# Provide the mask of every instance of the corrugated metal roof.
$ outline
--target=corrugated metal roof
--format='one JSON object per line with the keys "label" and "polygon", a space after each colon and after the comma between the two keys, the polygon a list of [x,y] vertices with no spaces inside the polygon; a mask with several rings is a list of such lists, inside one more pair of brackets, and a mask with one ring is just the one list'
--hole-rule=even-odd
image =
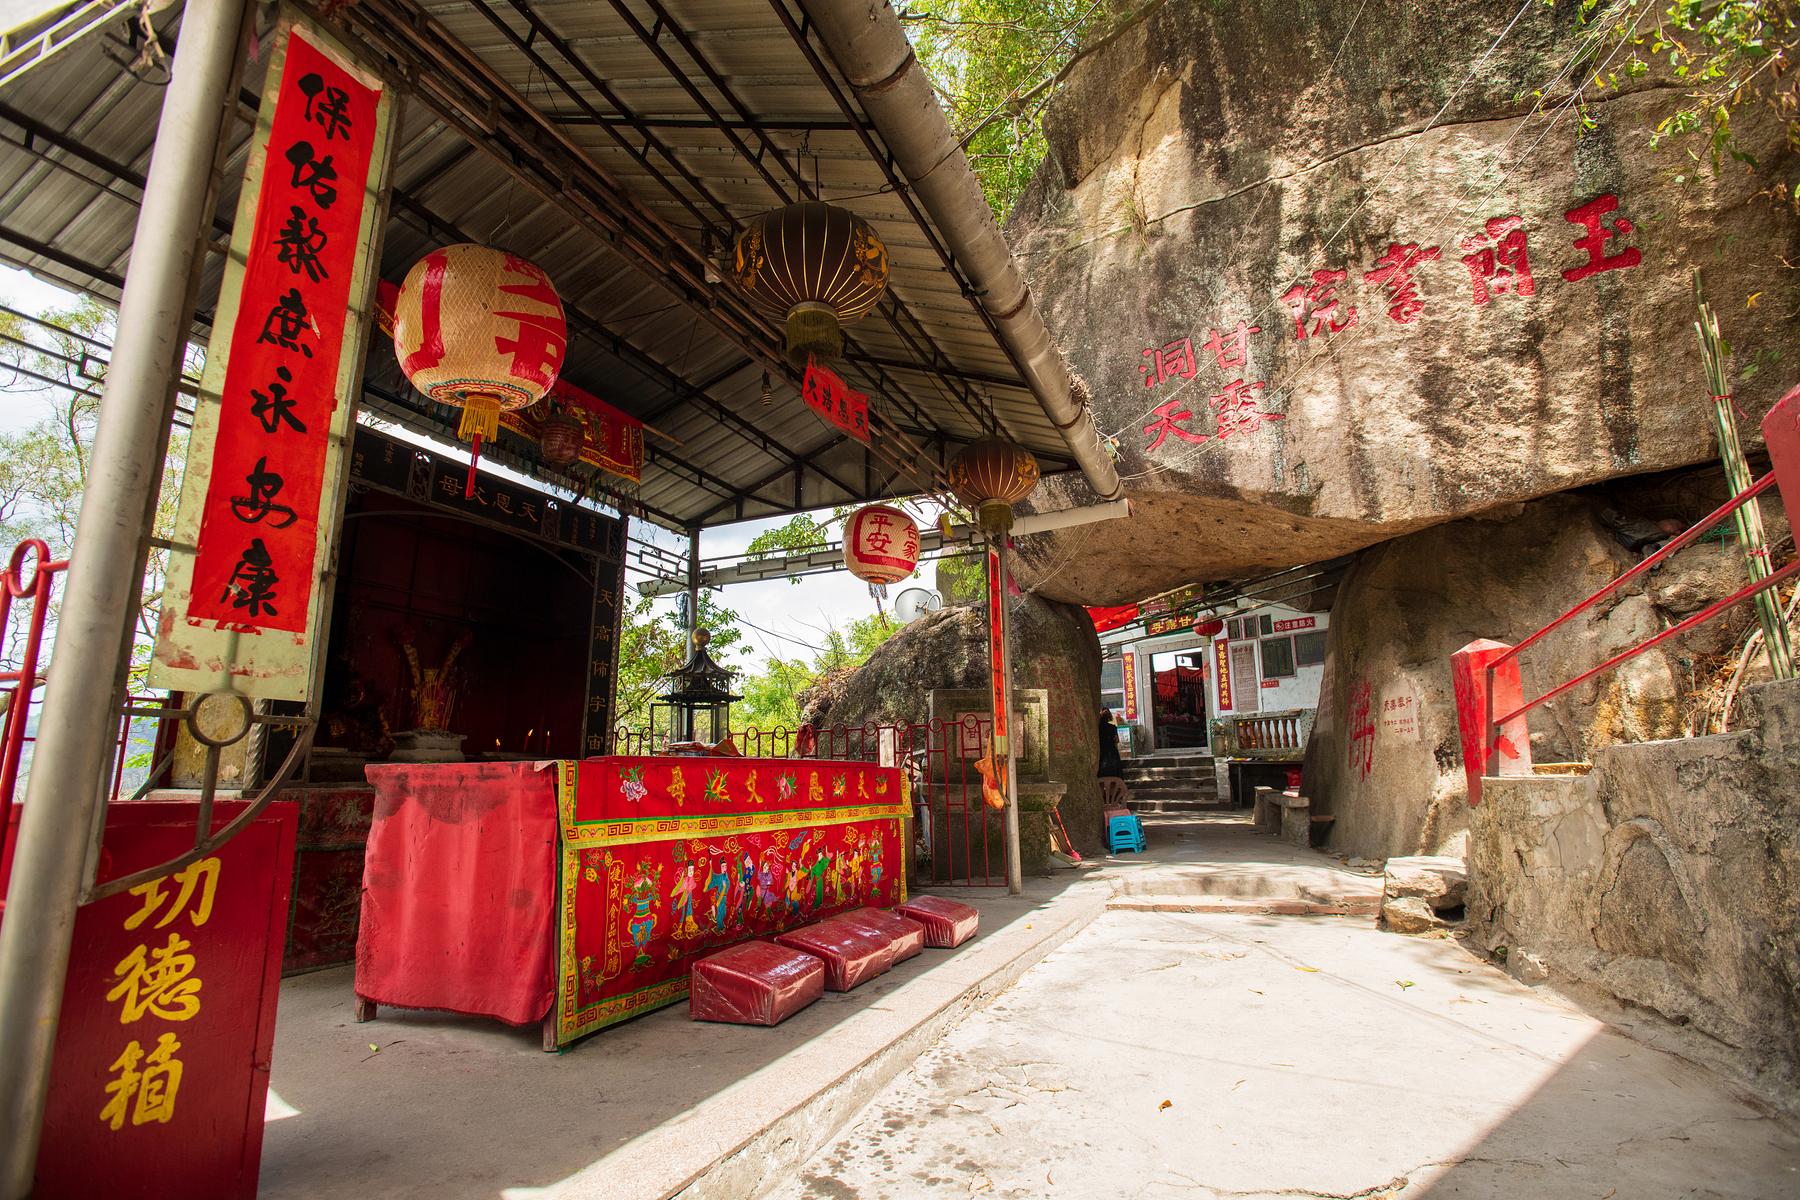
{"label": "corrugated metal roof", "polygon": [[[368,38],[399,58],[426,44],[465,48],[503,87],[483,84],[502,116],[511,112],[506,88],[528,104],[533,143],[594,170],[688,247],[720,257],[738,226],[774,206],[812,194],[855,211],[873,225],[891,251],[890,302],[848,330],[850,350],[841,373],[935,460],[995,425],[1057,468],[1068,465],[1069,451],[939,248],[942,239],[884,169],[885,148],[821,45],[801,32],[805,14],[785,0],[366,0],[341,13],[352,43]],[[393,210],[383,249],[383,276],[397,281],[424,252],[455,239],[489,242],[542,264],[555,281],[572,318],[568,378],[679,441],[679,447],[651,438],[643,485],[627,491],[667,524],[713,524],[918,489],[918,483],[821,422],[781,380],[770,408],[759,405],[764,366],[704,317],[704,304],[598,235],[577,204],[542,192],[454,127],[455,115],[406,90]],[[0,256],[52,280],[117,300],[162,92],[116,63],[113,39],[87,38],[0,91]],[[228,233],[261,67],[250,63],[215,224],[221,246]],[[436,409],[406,386],[389,349],[378,345],[369,362],[372,403]],[[202,287],[205,311],[216,297],[221,259],[213,253]],[[392,31],[429,19],[437,28],[396,48]]]}

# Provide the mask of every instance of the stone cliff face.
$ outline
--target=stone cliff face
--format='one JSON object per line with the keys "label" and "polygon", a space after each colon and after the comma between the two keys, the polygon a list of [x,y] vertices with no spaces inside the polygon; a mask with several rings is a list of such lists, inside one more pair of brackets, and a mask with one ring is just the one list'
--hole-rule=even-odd
{"label": "stone cliff face", "polygon": [[[1736,402],[1753,424],[1791,381],[1800,280],[1781,265],[1800,254],[1800,224],[1776,212],[1749,171],[1679,183],[1685,155],[1646,148],[1647,133],[1681,93],[1653,80],[1591,97],[1586,120],[1567,102],[1571,7],[1482,0],[1370,7],[1177,1],[1078,68],[1045,123],[1051,154],[1010,222],[1008,233],[1073,367],[1088,385],[1101,429],[1116,434],[1135,518],[1020,540],[1019,576],[1049,598],[1120,603],[1180,584],[1322,559],[1455,518],[1602,480],[1710,460],[1715,453],[1693,328],[1692,271],[1700,267],[1736,358]],[[1789,153],[1774,126],[1746,107],[1741,134],[1769,167]],[[1047,509],[1085,500],[1084,485],[1053,480],[1034,499]]]}

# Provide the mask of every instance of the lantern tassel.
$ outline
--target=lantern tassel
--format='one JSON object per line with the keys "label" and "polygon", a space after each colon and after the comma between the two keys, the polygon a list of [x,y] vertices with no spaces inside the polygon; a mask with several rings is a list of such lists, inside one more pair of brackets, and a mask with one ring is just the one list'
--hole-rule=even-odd
{"label": "lantern tassel", "polygon": [[475,492],[475,482],[483,439],[491,441],[498,436],[502,407],[498,398],[482,394],[471,394],[464,397],[458,432],[459,440],[472,440],[472,456],[466,480],[464,498],[473,499]]}

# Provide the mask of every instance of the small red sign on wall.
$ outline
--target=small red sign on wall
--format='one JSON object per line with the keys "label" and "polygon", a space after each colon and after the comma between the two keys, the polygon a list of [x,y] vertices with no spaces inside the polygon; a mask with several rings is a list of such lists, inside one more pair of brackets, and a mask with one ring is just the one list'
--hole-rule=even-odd
{"label": "small red sign on wall", "polygon": [[1309,616],[1307,617],[1273,621],[1272,629],[1276,633],[1315,628],[1317,618]]}
{"label": "small red sign on wall", "polygon": [[863,442],[870,443],[867,396],[853,390],[831,370],[820,365],[809,356],[802,388],[802,396],[806,403],[830,423]]}

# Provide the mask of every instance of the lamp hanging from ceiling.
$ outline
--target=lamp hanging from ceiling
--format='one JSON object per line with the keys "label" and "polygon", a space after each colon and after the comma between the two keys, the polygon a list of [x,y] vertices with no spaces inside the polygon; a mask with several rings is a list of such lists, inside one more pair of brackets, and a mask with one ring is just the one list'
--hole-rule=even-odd
{"label": "lamp hanging from ceiling", "polygon": [[920,546],[919,532],[916,524],[908,514],[892,506],[876,504],[863,507],[851,515],[845,526],[843,550],[846,567],[853,576],[872,585],[883,586],[909,578],[917,568]]}
{"label": "lamp hanging from ceiling", "polygon": [[567,328],[562,302],[546,273],[535,264],[492,247],[464,243],[436,249],[413,265],[401,286],[394,313],[394,345],[399,364],[413,386],[432,399],[462,409],[457,437],[473,443],[473,454],[465,495],[472,495],[482,442],[497,438],[501,413],[521,409],[541,400],[555,382],[566,356]]}
{"label": "lamp hanging from ceiling", "polygon": [[1029,494],[1040,478],[1039,465],[1030,451],[1015,443],[995,438],[978,440],[965,448],[951,461],[947,477],[951,489],[960,500],[976,510],[982,528],[991,533],[1003,533],[1011,529],[1013,522],[1012,505]]}
{"label": "lamp hanging from ceiling", "polygon": [[872,310],[884,294],[889,276],[888,249],[867,222],[848,210],[816,201],[804,201],[773,210],[751,221],[736,240],[732,275],[736,283],[762,311],[785,322],[785,349],[795,367],[804,366],[809,355],[828,360],[842,354],[842,326],[854,323]]}

